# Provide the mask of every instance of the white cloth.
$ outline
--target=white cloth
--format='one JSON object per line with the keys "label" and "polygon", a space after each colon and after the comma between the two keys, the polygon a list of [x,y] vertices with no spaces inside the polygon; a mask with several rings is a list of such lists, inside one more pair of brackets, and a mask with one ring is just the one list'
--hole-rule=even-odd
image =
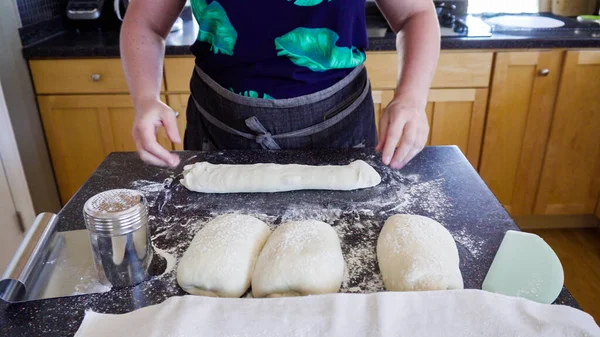
{"label": "white cloth", "polygon": [[494,336],[593,337],[600,336],[600,329],[589,314],[567,306],[540,304],[532,301],[476,290],[448,290],[423,292],[387,292],[368,294],[332,294],[301,297],[263,299],[241,298],[232,299],[191,296],[173,297],[160,304],[144,308],[122,315],[99,314],[88,310],[75,337],[112,336],[174,337],[197,336],[243,337],[292,336],[296,337],[315,336],[400,336],[423,337],[442,336],[473,337]]}

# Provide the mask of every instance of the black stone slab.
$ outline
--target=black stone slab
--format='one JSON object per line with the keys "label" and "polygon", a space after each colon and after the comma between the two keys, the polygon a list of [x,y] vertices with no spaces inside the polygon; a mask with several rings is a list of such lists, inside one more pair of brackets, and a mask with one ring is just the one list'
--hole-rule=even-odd
{"label": "black stone slab", "polygon": [[[442,38],[441,49],[511,49],[534,48],[600,48],[600,31],[582,30],[573,29],[567,31],[545,32],[538,33],[528,32],[510,34],[494,34],[490,37],[477,38],[473,37],[469,38],[452,37]],[[24,46],[23,53],[26,59],[93,57],[119,57],[119,32],[115,29],[100,31],[68,31],[62,34],[35,44]],[[189,48],[197,38],[197,27],[192,20],[186,20],[182,31],[171,33],[166,39],[166,56],[191,55]],[[369,38],[369,51],[387,51],[396,49],[396,37],[393,32],[389,31],[383,38]]]}
{"label": "black stone slab", "polygon": [[[387,217],[397,212],[394,206],[386,202],[411,189],[412,185],[434,183],[440,195],[430,195],[434,190],[424,188],[411,195],[412,201],[403,208],[403,212],[433,217],[455,234],[458,230],[478,242],[478,253],[474,254],[459,243],[460,265],[466,288],[480,288],[506,230],[519,230],[511,218],[458,149],[453,147],[428,147],[399,172],[381,165],[378,155],[371,150],[252,151],[229,151],[205,153],[195,152],[181,152],[182,164],[174,170],[143,165],[135,153],[114,153],[108,156],[82,188],[60,212],[58,227],[60,231],[84,229],[82,206],[88,198],[102,191],[115,188],[131,188],[141,181],[154,182],[162,187],[147,195],[151,204],[150,215],[155,219],[208,218],[216,214],[233,210],[252,210],[273,216],[275,225],[281,220],[276,217],[291,207],[304,207],[306,211],[322,209],[340,209],[331,224],[335,227],[343,222],[360,229],[360,223],[368,222],[380,228]],[[346,164],[355,159],[362,159],[373,165],[382,176],[382,183],[374,188],[354,191],[302,191],[275,193],[239,194],[205,194],[189,192],[177,182],[183,165],[204,160],[214,163],[254,163],[261,162],[323,164]],[[113,289],[106,293],[36,301],[20,304],[10,304],[0,301],[0,336],[68,336],[74,334],[83,318],[85,309],[108,313],[124,313],[146,306],[159,303],[169,297],[185,294],[172,279],[168,281],[155,277],[133,288]],[[157,235],[157,224],[150,222],[155,245],[163,246],[185,240],[191,240],[190,236],[173,228],[169,235]],[[556,303],[579,307],[567,290],[563,289]],[[358,234],[347,236],[343,246],[351,245],[364,240],[375,240],[377,236],[368,238]],[[438,208],[427,207],[427,201],[433,198],[444,198],[444,213],[437,212]],[[379,273],[375,264],[368,273]],[[371,200],[384,200],[380,203],[370,203]],[[181,225],[174,222],[173,227]]]}

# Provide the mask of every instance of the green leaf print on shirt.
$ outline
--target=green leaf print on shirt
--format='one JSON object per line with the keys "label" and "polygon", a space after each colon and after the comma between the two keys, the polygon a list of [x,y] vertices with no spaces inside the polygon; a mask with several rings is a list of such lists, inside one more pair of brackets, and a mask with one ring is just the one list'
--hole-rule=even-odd
{"label": "green leaf print on shirt", "polygon": [[[311,6],[315,6],[323,2],[323,0],[287,0],[290,1],[294,1],[294,5],[306,7]],[[331,2],[331,0],[328,0],[328,2]]]}
{"label": "green leaf print on shirt", "polygon": [[[246,91],[238,93],[239,95],[254,98],[260,98],[259,94],[255,91],[251,90],[247,91]],[[263,93],[263,99],[268,99],[272,100],[275,99],[275,98],[265,93]],[[230,88],[229,90],[235,93],[236,93],[233,88]]]}
{"label": "green leaf print on shirt", "polygon": [[287,56],[295,65],[304,66],[316,72],[322,72],[332,69],[353,68],[365,61],[365,53],[353,46],[351,48],[345,47],[340,47],[335,45],[339,39],[339,35],[335,32],[327,28],[309,28],[299,27],[284,35],[275,39],[275,46],[278,51],[278,56]]}
{"label": "green leaf print on shirt", "polygon": [[237,32],[231,23],[223,7],[216,1],[212,1],[208,6],[205,0],[191,0],[191,4],[194,16],[199,25],[199,31],[197,40],[211,44],[211,50],[216,54],[220,52],[229,55],[233,55],[235,45],[237,38]]}

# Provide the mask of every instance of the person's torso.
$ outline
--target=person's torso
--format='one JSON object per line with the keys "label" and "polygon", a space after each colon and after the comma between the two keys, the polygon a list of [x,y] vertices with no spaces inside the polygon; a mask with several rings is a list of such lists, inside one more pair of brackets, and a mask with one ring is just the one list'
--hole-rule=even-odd
{"label": "person's torso", "polygon": [[351,70],[365,60],[364,49],[368,43],[365,21],[365,0],[261,0],[253,2],[242,2],[238,0],[191,0],[194,16],[199,25],[198,38],[192,49],[197,65],[222,86],[241,95],[264,98],[290,98],[312,93],[328,87],[345,77]]}

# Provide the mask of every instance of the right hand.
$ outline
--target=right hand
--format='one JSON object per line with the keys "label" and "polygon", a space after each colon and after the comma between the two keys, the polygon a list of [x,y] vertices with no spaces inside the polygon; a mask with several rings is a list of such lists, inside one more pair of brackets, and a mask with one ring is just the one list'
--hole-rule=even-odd
{"label": "right hand", "polygon": [[133,126],[132,135],[136,145],[137,151],[141,159],[148,164],[159,166],[166,166],[173,167],[178,165],[180,161],[179,157],[175,154],[171,153],[161,146],[157,141],[157,132],[161,126],[165,128],[168,138],[175,143],[181,143],[181,139],[178,130],[174,111],[161,101],[157,99],[155,100],[146,101],[141,104],[136,105],[136,115]]}

